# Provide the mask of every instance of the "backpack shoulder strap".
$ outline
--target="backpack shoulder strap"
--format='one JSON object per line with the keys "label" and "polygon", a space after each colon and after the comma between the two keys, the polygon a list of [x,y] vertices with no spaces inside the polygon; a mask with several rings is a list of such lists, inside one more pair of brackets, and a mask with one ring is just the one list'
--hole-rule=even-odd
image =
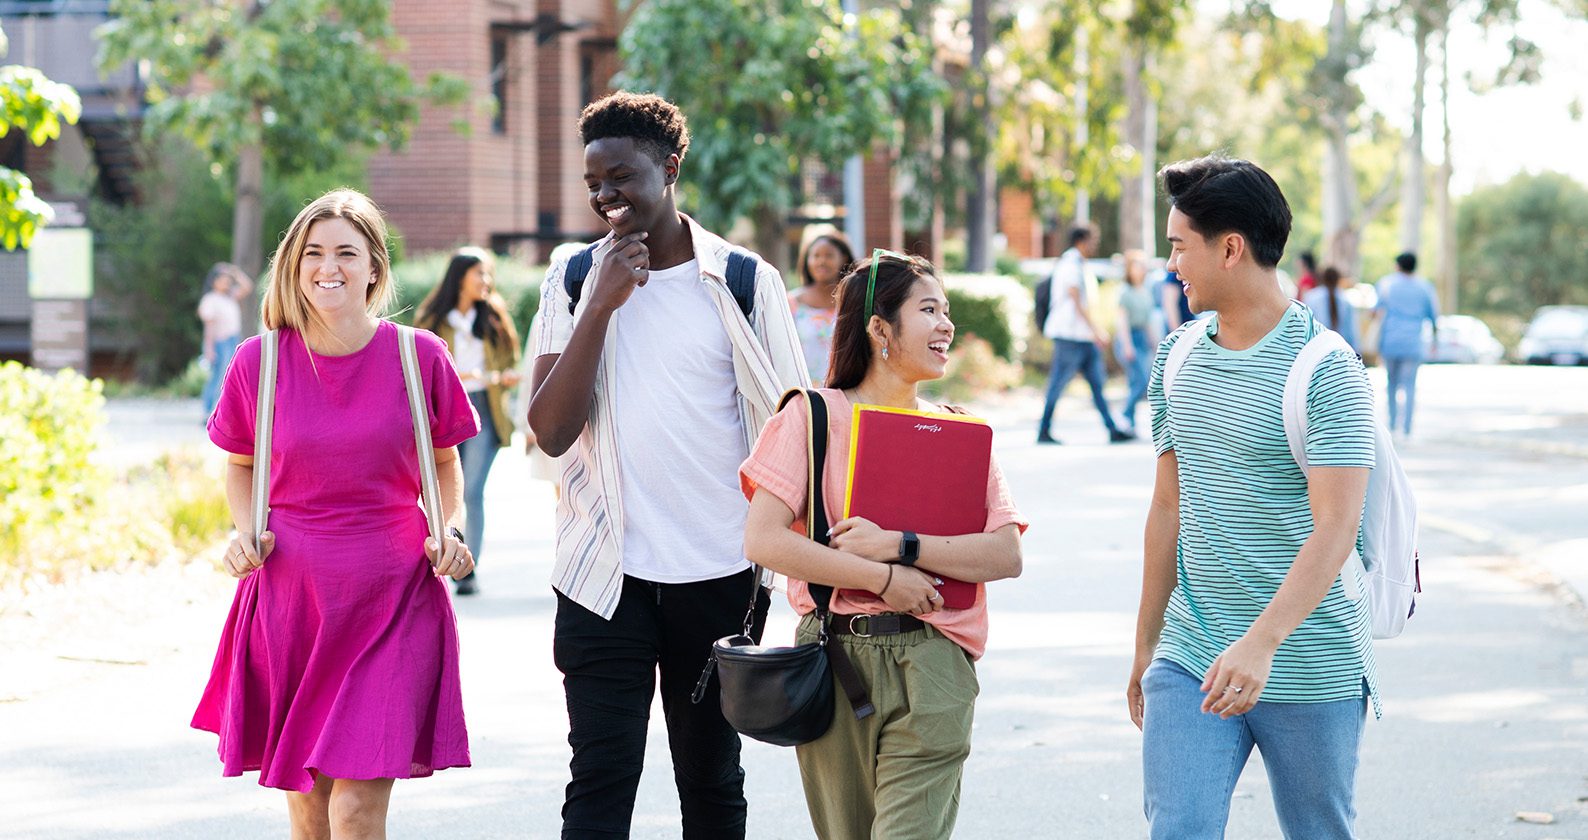
{"label": "backpack shoulder strap", "polygon": [[1173,386],[1179,372],[1197,344],[1206,333],[1210,322],[1206,319],[1198,319],[1190,322],[1170,349],[1162,375],[1162,383],[1166,397],[1172,393]]}
{"label": "backpack shoulder strap", "polygon": [[582,293],[583,285],[593,264],[593,254],[601,242],[597,242],[575,253],[568,261],[563,278],[564,289],[569,298],[569,315],[574,314]]}
{"label": "backpack shoulder strap", "polygon": [[260,537],[268,528],[269,502],[269,485],[272,445],[273,421],[279,352],[279,330],[261,332],[261,350],[259,379],[257,385],[252,497],[252,512],[253,536],[256,553],[260,551]]}
{"label": "backpack shoulder strap", "polygon": [[1324,358],[1336,351],[1354,352],[1340,334],[1320,327],[1320,331],[1304,345],[1291,366],[1286,379],[1282,407],[1287,443],[1293,457],[1304,473],[1309,469],[1305,449],[1308,428],[1308,394],[1314,373]]}
{"label": "backpack shoulder strap", "polygon": [[420,466],[422,499],[431,537],[440,545],[442,521],[438,478],[427,408],[417,357],[415,333],[412,328],[399,325],[399,348],[406,394],[413,428],[418,462]]}
{"label": "backpack shoulder strap", "polygon": [[756,279],[759,263],[755,257],[736,249],[730,252],[727,260],[726,281],[729,289],[746,319],[753,323],[754,303],[756,287]]}

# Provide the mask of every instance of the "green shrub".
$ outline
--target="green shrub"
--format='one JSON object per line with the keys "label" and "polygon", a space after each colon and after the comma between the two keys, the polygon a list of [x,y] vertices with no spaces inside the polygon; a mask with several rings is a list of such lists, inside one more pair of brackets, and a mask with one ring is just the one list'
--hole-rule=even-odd
{"label": "green shrub", "polygon": [[1012,358],[1014,347],[1013,337],[1002,300],[997,298],[975,296],[951,287],[947,291],[951,315],[958,336],[976,336],[987,342],[995,355],[1007,360]]}
{"label": "green shrub", "polygon": [[12,361],[0,364],[0,462],[0,496],[6,500],[0,507],[0,558],[21,556],[29,533],[55,527],[91,503],[105,487],[104,475],[91,461],[103,423],[101,385],[67,369],[52,376]]}
{"label": "green shrub", "polygon": [[14,362],[0,364],[0,508],[0,587],[41,579],[57,581],[78,570],[114,568],[130,563],[158,562],[173,556],[183,558],[217,541],[231,525],[222,476],[196,454],[165,455],[152,464],[115,474],[94,462],[104,420],[102,385],[67,370],[52,376]]}

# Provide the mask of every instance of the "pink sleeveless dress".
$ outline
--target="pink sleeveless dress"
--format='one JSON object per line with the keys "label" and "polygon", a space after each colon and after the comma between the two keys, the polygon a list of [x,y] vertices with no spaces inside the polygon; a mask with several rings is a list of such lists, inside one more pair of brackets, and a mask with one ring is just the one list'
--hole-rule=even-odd
{"label": "pink sleeveless dress", "polygon": [[[348,357],[310,357],[302,337],[282,329],[271,461],[269,526],[277,545],[260,569],[240,580],[192,726],[217,734],[224,776],[258,769],[260,785],[301,792],[311,791],[317,774],[350,779],[411,778],[470,763],[461,697],[456,622],[445,583],[432,574],[422,546],[428,531],[419,505],[420,475],[393,324],[382,321],[369,345]],[[453,446],[477,433],[480,425],[443,344],[431,333],[420,331],[417,346],[435,448]],[[239,347],[208,428],[211,439],[228,452],[252,456],[261,347],[256,337]]]}

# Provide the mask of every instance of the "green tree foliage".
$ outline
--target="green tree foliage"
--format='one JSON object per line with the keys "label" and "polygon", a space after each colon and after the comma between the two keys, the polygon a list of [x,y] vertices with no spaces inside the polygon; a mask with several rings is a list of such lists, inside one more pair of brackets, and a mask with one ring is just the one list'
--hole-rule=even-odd
{"label": "green tree foliage", "polygon": [[1457,228],[1460,247],[1460,298],[1466,310],[1526,317],[1538,306],[1557,304],[1588,304],[1588,187],[1559,173],[1519,174],[1503,184],[1476,189],[1459,203]]}
{"label": "green tree foliage", "polygon": [[235,168],[233,262],[254,273],[262,266],[260,183],[264,171],[283,176],[332,170],[378,147],[402,147],[423,101],[458,102],[468,93],[466,82],[435,73],[421,86],[391,54],[403,49],[390,22],[389,3],[382,0],[254,0],[232,3],[209,0],[112,0],[112,19],[100,29],[100,67],[110,69],[129,61],[148,61],[148,127],[157,134],[171,132],[185,136],[215,168]]}
{"label": "green tree foliage", "polygon": [[0,506],[0,558],[20,557],[31,533],[55,527],[92,502],[95,492],[102,488],[105,478],[89,458],[98,444],[103,419],[100,386],[69,369],[52,376],[14,362],[0,363],[0,438],[7,442],[0,450],[0,494],[7,502]]}
{"label": "green tree foliage", "polygon": [[684,205],[709,227],[724,229],[743,216],[754,220],[761,238],[780,235],[781,219],[797,200],[796,185],[802,161],[814,157],[835,170],[848,155],[869,151],[875,141],[897,144],[902,118],[929,119],[929,108],[945,89],[932,70],[928,44],[905,24],[897,10],[872,9],[846,23],[837,0],[650,0],[638,7],[619,40],[625,68],[616,83],[629,89],[654,91],[680,106],[690,121],[692,141],[681,189]]}
{"label": "green tree foliage", "polygon": [[[36,69],[14,65],[0,66],[0,138],[19,130],[32,145],[39,146],[59,136],[62,124],[75,124],[81,112],[80,98],[70,86],[51,81]],[[8,249],[27,246],[36,231],[54,217],[49,206],[35,194],[30,178],[15,170],[0,166],[0,242]],[[0,31],[0,54],[4,54],[7,44],[4,34]]]}

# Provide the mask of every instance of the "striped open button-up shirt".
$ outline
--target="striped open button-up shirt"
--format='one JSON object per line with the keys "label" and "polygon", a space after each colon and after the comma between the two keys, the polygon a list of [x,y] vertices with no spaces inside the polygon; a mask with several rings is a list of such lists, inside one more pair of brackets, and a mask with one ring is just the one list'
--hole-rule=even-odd
{"label": "striped open button-up shirt", "polygon": [[[572,600],[609,620],[615,614],[622,588],[623,527],[624,517],[618,447],[625,444],[613,421],[615,332],[607,331],[587,424],[572,448],[562,458],[562,491],[557,513],[556,559],[551,584]],[[747,448],[752,448],[761,428],[774,413],[778,399],[788,388],[808,386],[808,375],[779,272],[764,260],[759,260],[752,323],[746,319],[726,285],[725,272],[731,245],[685,216],[703,281],[708,282],[732,348],[740,414]],[[578,318],[582,317],[612,240],[610,234],[596,249],[579,304],[571,316],[563,278],[567,260],[552,264],[542,285],[537,342],[533,350],[536,356],[561,354],[567,346]]]}

